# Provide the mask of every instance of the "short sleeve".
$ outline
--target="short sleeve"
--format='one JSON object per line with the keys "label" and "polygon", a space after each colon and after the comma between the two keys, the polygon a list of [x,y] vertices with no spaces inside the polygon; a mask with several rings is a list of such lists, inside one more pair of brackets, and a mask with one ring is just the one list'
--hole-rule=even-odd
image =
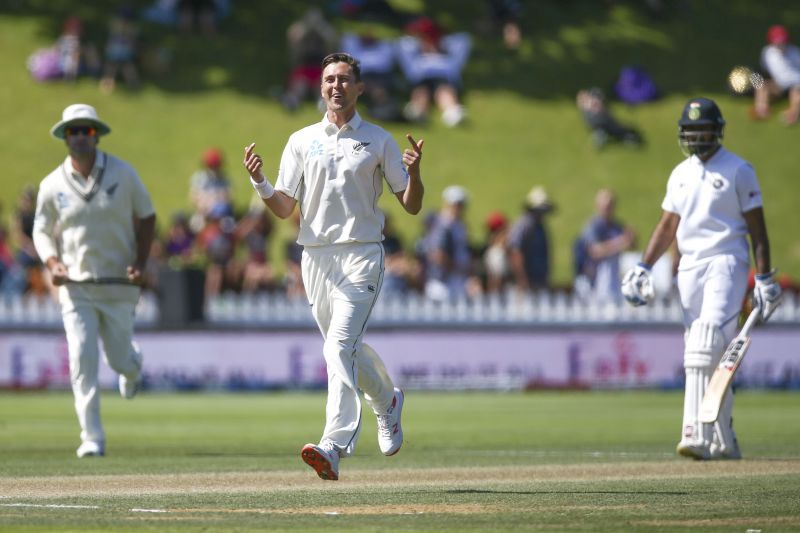
{"label": "short sleeve", "polygon": [[150,196],[144,184],[141,179],[135,171],[136,170],[131,169],[133,206],[134,215],[138,218],[146,218],[156,213]]}
{"label": "short sleeve", "polygon": [[299,200],[300,186],[304,171],[304,166],[301,149],[297,133],[291,135],[285,147],[281,158],[279,170],[275,188],[285,193],[294,199]]}
{"label": "short sleeve", "polygon": [[743,213],[762,206],[763,202],[761,191],[754,169],[750,164],[744,164],[737,169],[736,180],[736,191],[741,209]]}
{"label": "short sleeve", "polygon": [[403,163],[399,147],[393,138],[387,134],[387,138],[384,145],[383,166],[384,176],[392,192],[395,193],[403,191],[407,188],[409,179],[406,167]]}
{"label": "short sleeve", "polygon": [[680,214],[680,212],[673,193],[674,171],[667,183],[665,195],[662,201],[661,206],[662,210],[672,213]]}

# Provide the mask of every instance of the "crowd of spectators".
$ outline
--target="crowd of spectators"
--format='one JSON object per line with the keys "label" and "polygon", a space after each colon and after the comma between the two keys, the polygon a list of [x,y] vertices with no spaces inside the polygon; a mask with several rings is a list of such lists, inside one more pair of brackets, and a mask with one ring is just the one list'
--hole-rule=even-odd
{"label": "crowd of spectators", "polygon": [[[365,91],[364,97],[368,115],[377,120],[423,122],[428,121],[432,107],[436,107],[441,114],[441,121],[450,128],[464,123],[467,114],[462,102],[464,91],[462,73],[470,54],[473,39],[468,32],[446,32],[440,23],[427,16],[413,16],[396,11],[385,2],[343,2],[337,7],[339,15],[366,21],[357,32],[338,33],[333,22],[325,18],[322,10],[313,6],[289,26],[286,39],[290,69],[279,100],[288,111],[294,111],[305,101],[319,102],[318,85],[321,59],[330,53],[342,50],[360,59]],[[375,21],[380,21],[382,31],[389,25],[402,35],[396,38],[380,37]]]}
{"label": "crowd of spectators", "polygon": [[[471,193],[455,183],[443,189],[440,208],[427,214],[417,240],[403,243],[388,217],[384,228],[386,260],[384,293],[388,296],[416,293],[437,301],[488,294],[527,293],[554,288],[572,290],[588,299],[619,300],[620,257],[635,246],[635,234],[615,216],[616,197],[611,190],[598,190],[595,200],[596,213],[573,242],[574,285],[555,288],[552,281],[552,252],[547,220],[556,208],[543,187],[534,186],[524,200],[516,218],[496,209],[486,216],[481,242],[470,242],[465,216]],[[307,101],[317,102],[321,57],[341,49],[360,59],[367,115],[379,121],[426,122],[436,107],[444,124],[453,128],[466,120],[462,74],[471,52],[472,38],[468,32],[449,32],[432,17],[399,11],[388,2],[377,0],[340,0],[327,6],[330,16],[359,20],[358,30],[339,34],[336,23],[321,8],[311,7],[285,30],[289,68],[279,101],[291,112]],[[154,243],[146,284],[157,291],[162,268],[202,270],[205,295],[281,291],[294,298],[304,295],[300,273],[301,249],[290,235],[277,246],[274,222],[257,199],[242,210],[235,206],[222,150],[212,147],[203,152],[188,184],[191,212],[178,212],[162,218],[169,222]],[[36,78],[74,80],[81,76],[96,77],[102,90],[112,92],[119,79],[132,89],[140,85],[140,20],[210,36],[216,35],[218,22],[232,10],[229,0],[158,0],[140,13],[126,4],[113,11],[108,22],[105,46],[101,49],[87,40],[82,19],[67,16],[55,45],[32,54],[28,67]],[[11,214],[0,211],[0,294],[47,294],[50,289],[31,241],[36,191],[26,187]],[[783,117],[787,125],[796,122],[800,113],[800,53],[783,25],[770,27],[761,60],[767,83],[755,88],[754,118],[767,118],[771,100],[786,94],[790,104]],[[577,92],[576,103],[598,149],[613,141],[638,147],[644,140],[639,130],[614,118],[604,90],[594,87]],[[522,38],[522,3],[515,0],[486,0],[488,30],[500,34],[506,50],[517,50]],[[642,67],[624,67],[614,90],[617,100],[633,105],[658,97],[658,90]],[[275,262],[269,252],[282,249],[283,260]],[[395,37],[386,38],[386,27],[393,29]]]}
{"label": "crowd of spectators", "polygon": [[[391,216],[387,216],[384,228],[385,272],[383,293],[390,298],[414,293],[439,302],[490,294],[529,294],[537,291],[572,288],[554,286],[551,281],[551,249],[546,218],[556,209],[542,186],[535,186],[525,198],[518,217],[510,221],[500,210],[491,211],[485,219],[485,234],[480,242],[471,242],[465,218],[471,195],[463,186],[453,184],[443,189],[439,209],[424,216],[421,231],[415,242],[405,242],[395,230]],[[282,293],[294,299],[305,295],[300,275],[301,248],[295,241],[298,220],[295,215],[293,229],[281,243],[276,243],[275,221],[256,196],[244,210],[237,209],[232,201],[231,184],[225,173],[223,153],[217,148],[208,148],[200,157],[198,168],[187,180],[192,212],[174,212],[154,240],[145,276],[145,288],[157,292],[163,269],[202,271],[204,280],[203,289],[206,298],[227,293],[253,294],[263,292]],[[12,225],[0,224],[0,292],[6,297],[25,294],[45,296],[53,291],[32,243],[31,236],[36,198],[36,189],[29,187],[22,191],[11,217],[0,211],[1,220],[12,220]],[[598,298],[618,297],[612,278],[619,273],[619,254],[633,245],[633,234],[614,218],[614,195],[603,189],[597,196],[597,215],[589,221],[581,237],[587,244],[589,261],[585,271],[577,273],[583,284],[575,287],[595,287]],[[271,255],[276,249],[283,258],[276,261]]]}

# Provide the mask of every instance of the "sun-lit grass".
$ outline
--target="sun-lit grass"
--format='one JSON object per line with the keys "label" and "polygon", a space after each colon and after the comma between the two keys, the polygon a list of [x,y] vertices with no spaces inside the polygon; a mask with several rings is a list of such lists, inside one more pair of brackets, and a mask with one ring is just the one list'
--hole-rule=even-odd
{"label": "sun-lit grass", "polygon": [[800,527],[800,455],[798,451],[800,395],[744,391],[737,395],[736,425],[745,460],[730,462],[698,463],[679,458],[673,451],[679,432],[682,398],[679,392],[640,392],[436,393],[409,391],[404,415],[405,443],[399,455],[386,459],[377,451],[373,416],[367,412],[357,454],[341,462],[341,482],[323,482],[300,460],[298,450],[306,442],[316,440],[323,425],[324,395],[320,393],[188,394],[145,394],[126,402],[109,390],[102,398],[108,441],[106,458],[82,460],[73,457],[78,438],[70,393],[0,393],[0,527],[4,530],[90,531],[126,528],[255,530],[265,528],[303,530],[326,528],[366,531],[396,528],[412,531],[555,529],[603,531],[694,528],[706,531],[756,528],[785,532]]}

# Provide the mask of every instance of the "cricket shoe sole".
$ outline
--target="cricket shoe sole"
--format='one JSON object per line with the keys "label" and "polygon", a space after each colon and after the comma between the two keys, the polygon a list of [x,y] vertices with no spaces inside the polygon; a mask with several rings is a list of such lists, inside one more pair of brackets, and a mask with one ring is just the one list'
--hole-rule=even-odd
{"label": "cricket shoe sole", "polygon": [[313,469],[321,479],[334,481],[338,479],[338,457],[334,457],[332,454],[337,452],[334,450],[330,453],[316,445],[309,443],[302,448],[301,453],[302,460]]}

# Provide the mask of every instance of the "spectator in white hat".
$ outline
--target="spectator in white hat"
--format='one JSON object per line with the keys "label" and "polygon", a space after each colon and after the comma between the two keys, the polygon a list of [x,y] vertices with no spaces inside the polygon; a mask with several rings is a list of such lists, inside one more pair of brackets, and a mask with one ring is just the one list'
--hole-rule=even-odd
{"label": "spectator in white hat", "polygon": [[98,381],[99,353],[98,339],[102,339],[106,361],[119,375],[119,394],[128,399],[135,397],[141,382],[142,354],[132,340],[135,309],[155,229],[155,212],[149,195],[137,173],[131,165],[97,148],[100,137],[112,131],[90,105],[73,103],[63,111],[62,119],[51,128],[52,137],[64,140],[68,150],[67,158],[40,183],[33,232],[34,245],[58,291],[68,348],[70,371],[77,415],[81,429],[81,444],[77,450],[78,457],[104,456],[105,452],[105,436],[100,417],[100,393]]}
{"label": "spectator in white hat", "polygon": [[444,189],[442,196],[443,204],[427,238],[427,276],[425,288],[426,297],[435,300],[456,299],[467,295],[467,281],[471,273],[471,252],[463,219],[468,200],[468,192],[458,185],[451,185]]}

